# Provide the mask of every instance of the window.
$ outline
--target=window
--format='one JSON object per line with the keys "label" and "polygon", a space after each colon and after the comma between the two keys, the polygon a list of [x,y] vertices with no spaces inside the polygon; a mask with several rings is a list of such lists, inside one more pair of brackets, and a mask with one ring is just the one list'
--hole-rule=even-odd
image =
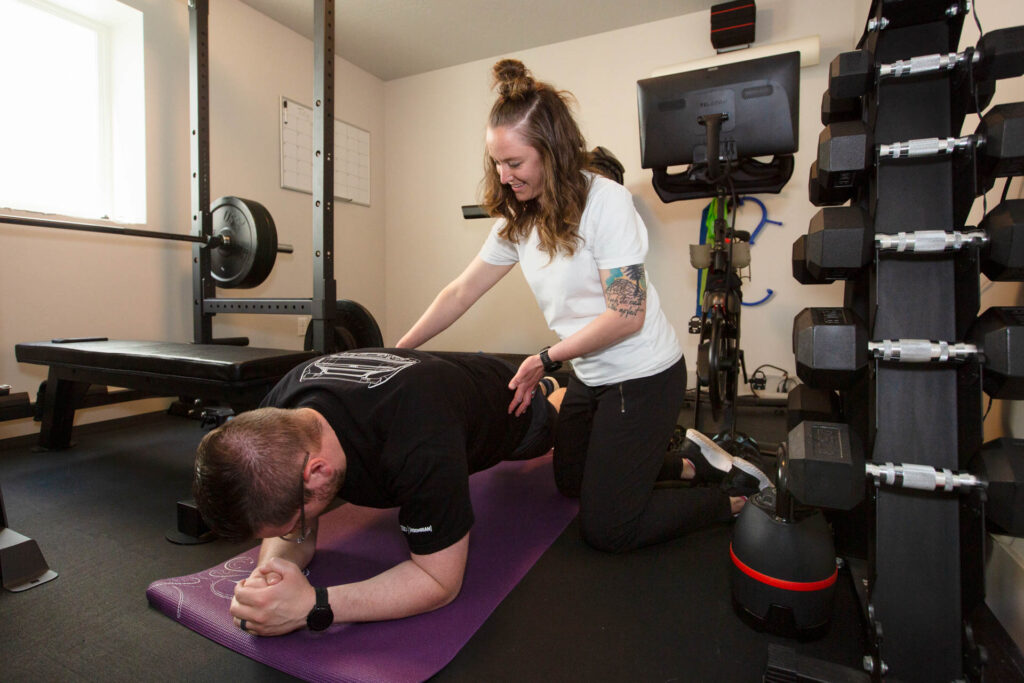
{"label": "window", "polygon": [[126,222],[145,222],[145,125],[142,13],[113,0],[96,0],[88,3],[72,0],[0,0],[0,79],[4,102],[0,112],[0,207],[88,218],[106,217]]}

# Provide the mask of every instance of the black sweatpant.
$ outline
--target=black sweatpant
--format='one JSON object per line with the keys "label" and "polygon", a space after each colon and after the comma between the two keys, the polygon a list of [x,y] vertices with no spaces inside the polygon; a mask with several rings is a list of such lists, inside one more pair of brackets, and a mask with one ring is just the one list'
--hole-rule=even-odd
{"label": "black sweatpant", "polygon": [[684,359],[657,375],[610,385],[590,387],[571,376],[558,416],[554,449],[555,479],[562,494],[580,497],[580,524],[584,539],[595,548],[611,552],[622,552],[674,538],[704,526],[729,519],[731,514],[728,496],[717,488],[695,487],[654,487],[685,396],[686,370]]}

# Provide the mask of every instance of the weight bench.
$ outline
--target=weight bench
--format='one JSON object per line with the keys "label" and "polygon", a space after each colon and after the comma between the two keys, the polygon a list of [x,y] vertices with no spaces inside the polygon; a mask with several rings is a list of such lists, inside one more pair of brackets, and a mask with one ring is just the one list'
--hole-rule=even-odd
{"label": "weight bench", "polygon": [[76,401],[91,385],[115,386],[140,391],[153,396],[178,396],[224,402],[239,411],[255,407],[280,378],[295,366],[317,355],[316,351],[299,351],[213,344],[204,345],[185,343],[96,339],[22,343],[16,345],[15,351],[18,362],[49,366],[49,371],[44,394],[39,446],[46,449],[63,449],[69,447]]}

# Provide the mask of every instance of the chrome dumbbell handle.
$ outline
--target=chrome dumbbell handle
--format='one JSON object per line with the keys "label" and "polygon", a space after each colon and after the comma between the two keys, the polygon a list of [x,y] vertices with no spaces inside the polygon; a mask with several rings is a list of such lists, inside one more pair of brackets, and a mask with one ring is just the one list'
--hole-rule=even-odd
{"label": "chrome dumbbell handle", "polygon": [[959,137],[935,138],[927,138],[902,141],[878,145],[878,157],[895,159],[945,155],[951,154],[959,149],[968,149],[972,143],[981,144],[980,140],[971,135]]}
{"label": "chrome dumbbell handle", "polygon": [[[895,78],[951,70],[962,64],[967,62],[968,58],[966,51],[959,53],[941,53],[918,56],[885,64],[878,65],[878,73],[880,78]],[[974,64],[980,61],[980,54],[972,50],[970,60]]]}
{"label": "chrome dumbbell handle", "polygon": [[988,235],[983,231],[955,231],[947,232],[939,230],[922,230],[910,232],[901,232],[893,234],[875,234],[875,241],[877,248],[882,251],[913,252],[923,253],[934,252],[954,251],[970,246],[982,246],[988,242]]}
{"label": "chrome dumbbell handle", "polygon": [[954,360],[965,360],[976,356],[978,352],[977,346],[969,343],[940,341],[919,339],[890,339],[868,342],[868,351],[874,358],[886,361],[894,361],[915,363],[944,362]]}
{"label": "chrome dumbbell handle", "polygon": [[948,469],[940,469],[923,465],[883,463],[885,464],[866,463],[865,468],[866,474],[881,485],[929,491],[950,491],[961,489],[984,487],[984,482],[974,475],[966,472],[953,472]]}

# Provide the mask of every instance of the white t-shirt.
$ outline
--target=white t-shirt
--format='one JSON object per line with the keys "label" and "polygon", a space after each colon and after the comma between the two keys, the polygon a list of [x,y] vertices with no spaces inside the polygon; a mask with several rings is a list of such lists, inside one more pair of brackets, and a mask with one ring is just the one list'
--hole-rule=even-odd
{"label": "white t-shirt", "polygon": [[[633,203],[631,194],[626,188],[606,178],[587,173],[592,182],[578,232],[584,241],[571,258],[560,252],[550,262],[547,253],[540,249],[537,231],[533,230],[524,242],[516,244],[497,236],[506,222],[502,218],[496,222],[479,253],[482,260],[493,265],[513,265],[519,263],[550,328],[562,339],[571,336],[598,316],[607,308],[598,270],[620,268],[644,263],[648,248],[647,230]],[[659,297],[652,281],[648,276],[645,321],[642,329],[610,346],[573,360],[572,364],[577,377],[589,386],[600,386],[654,375],[668,368],[681,358],[682,350],[675,333],[660,307]]]}

